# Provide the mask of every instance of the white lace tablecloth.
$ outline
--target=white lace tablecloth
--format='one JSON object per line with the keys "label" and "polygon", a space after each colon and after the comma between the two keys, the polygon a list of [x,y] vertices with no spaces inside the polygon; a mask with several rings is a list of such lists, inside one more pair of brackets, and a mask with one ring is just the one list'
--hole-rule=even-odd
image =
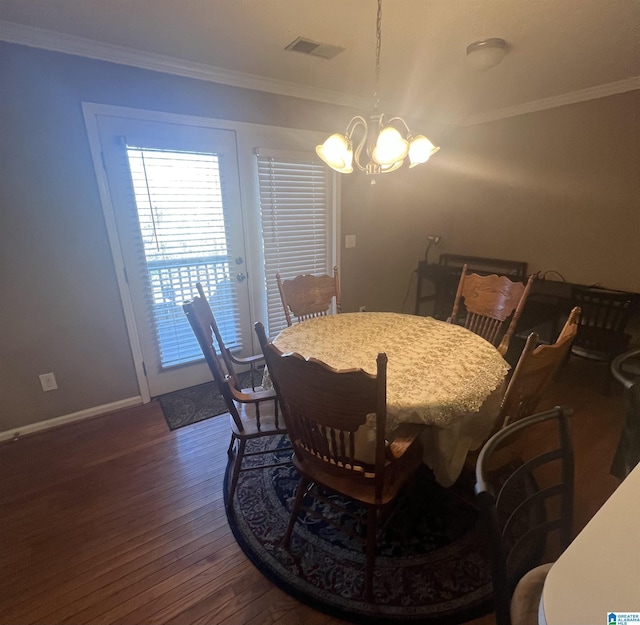
{"label": "white lace tablecloth", "polygon": [[388,358],[387,375],[387,400],[388,426],[390,433],[399,422],[422,423],[432,427],[426,428],[424,440],[425,460],[443,486],[450,486],[460,474],[468,450],[478,447],[490,432],[497,414],[504,389],[504,381],[509,365],[491,344],[464,328],[426,317],[393,313],[345,313],[308,320],[285,328],[273,342],[283,352],[297,352],[306,358],[314,357],[337,369],[361,368],[370,373],[376,373],[376,358],[379,352],[385,352]]}

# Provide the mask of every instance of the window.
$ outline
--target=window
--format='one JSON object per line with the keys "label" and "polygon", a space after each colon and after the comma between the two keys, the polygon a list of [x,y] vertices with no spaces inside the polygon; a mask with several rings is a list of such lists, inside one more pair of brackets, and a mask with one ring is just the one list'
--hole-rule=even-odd
{"label": "window", "polygon": [[154,328],[160,354],[160,365],[164,368],[202,359],[202,353],[180,305],[193,296],[195,282],[203,282],[212,293],[214,303],[229,304],[214,311],[227,345],[232,348],[240,344],[239,323],[232,280],[224,212],[220,160],[220,154],[144,148],[127,144],[126,149],[130,171],[141,238],[139,253],[144,259],[140,266],[145,268],[151,322]]}
{"label": "window", "polygon": [[267,303],[267,319],[269,335],[274,336],[287,325],[275,278],[276,273],[280,273],[283,279],[289,279],[304,273],[316,274],[330,273],[335,262],[335,227],[334,176],[323,163],[307,154],[297,154],[259,151],[258,157],[258,171]]}

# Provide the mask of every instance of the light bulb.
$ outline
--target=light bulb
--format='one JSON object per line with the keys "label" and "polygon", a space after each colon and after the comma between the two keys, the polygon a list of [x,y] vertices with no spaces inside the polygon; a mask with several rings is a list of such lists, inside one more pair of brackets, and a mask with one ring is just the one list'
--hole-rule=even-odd
{"label": "light bulb", "polygon": [[388,166],[392,165],[398,161],[402,161],[406,156],[408,152],[409,146],[408,142],[403,138],[399,131],[389,125],[381,131],[372,154],[372,159],[379,164]]}
{"label": "light bulb", "polygon": [[352,164],[353,154],[349,140],[346,136],[339,134],[333,134],[321,145],[316,146],[316,153],[323,161],[333,169],[341,173],[350,173],[353,171]]}
{"label": "light bulb", "polygon": [[434,146],[432,142],[423,135],[417,135],[411,142],[409,146],[409,150],[410,168],[412,168],[419,164],[427,162],[431,156],[441,148]]}

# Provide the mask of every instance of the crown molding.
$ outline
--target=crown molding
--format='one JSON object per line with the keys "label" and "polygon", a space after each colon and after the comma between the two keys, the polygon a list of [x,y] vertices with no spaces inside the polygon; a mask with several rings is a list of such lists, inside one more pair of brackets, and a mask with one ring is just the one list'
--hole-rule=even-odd
{"label": "crown molding", "polygon": [[463,126],[471,126],[499,120],[512,117],[592,100],[640,89],[640,76],[633,77],[593,87],[543,99],[536,100],[521,104],[491,111],[481,114],[470,116],[461,121],[458,125]]}
{"label": "crown molding", "polygon": [[[0,41],[83,57],[220,84],[359,109],[368,108],[371,101],[362,97],[340,93],[335,91],[308,87],[289,82],[231,70],[157,54],[150,53],[38,28],[0,20]],[[470,116],[461,120],[445,120],[448,125],[471,126],[605,97],[640,89],[640,75],[630,78],[564,94]]]}
{"label": "crown molding", "polygon": [[306,99],[353,108],[361,108],[370,104],[365,98],[333,91],[304,86],[289,82],[231,70],[157,54],[150,53],[38,28],[0,20],[0,41],[83,57],[215,83],[287,96]]}

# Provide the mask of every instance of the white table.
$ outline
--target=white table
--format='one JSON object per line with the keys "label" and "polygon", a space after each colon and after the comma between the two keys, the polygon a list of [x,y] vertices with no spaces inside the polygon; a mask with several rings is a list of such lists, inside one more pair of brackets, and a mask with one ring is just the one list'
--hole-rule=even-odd
{"label": "white table", "polygon": [[306,358],[314,357],[337,369],[360,368],[375,374],[377,353],[384,352],[388,355],[387,382],[387,405],[389,430],[403,422],[427,424],[424,437],[425,460],[442,486],[450,486],[459,477],[468,451],[478,447],[487,437],[493,426],[504,389],[504,381],[509,365],[491,344],[464,328],[427,317],[390,313],[346,313],[308,320],[284,329],[273,342],[282,352],[298,352]]}
{"label": "white table", "polygon": [[612,612],[640,612],[640,464],[626,478],[551,568],[545,581],[539,615],[540,625],[594,625],[607,623],[607,615]]}

